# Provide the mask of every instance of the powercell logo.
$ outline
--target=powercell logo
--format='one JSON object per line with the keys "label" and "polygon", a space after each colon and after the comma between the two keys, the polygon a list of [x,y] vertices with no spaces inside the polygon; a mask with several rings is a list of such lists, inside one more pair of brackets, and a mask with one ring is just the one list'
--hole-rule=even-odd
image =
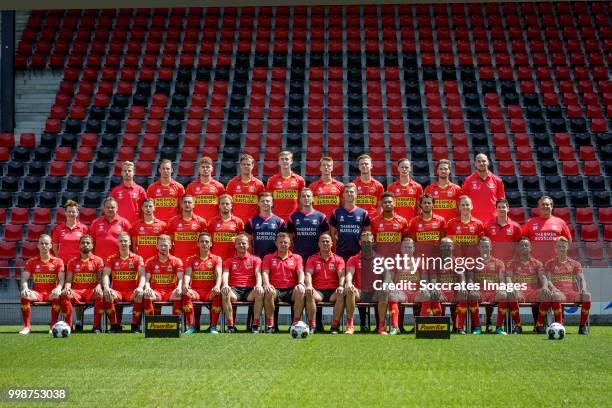
{"label": "powercell logo", "polygon": [[180,337],[180,329],[179,316],[169,315],[159,315],[155,316],[145,316],[145,338],[175,338]]}

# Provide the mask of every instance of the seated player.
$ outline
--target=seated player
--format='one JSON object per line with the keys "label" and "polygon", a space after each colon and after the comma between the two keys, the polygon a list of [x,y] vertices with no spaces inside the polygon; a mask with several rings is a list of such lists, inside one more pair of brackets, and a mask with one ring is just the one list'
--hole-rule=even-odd
{"label": "seated player", "polygon": [[185,267],[185,276],[182,283],[182,301],[188,328],[185,334],[192,334],[199,330],[200,319],[201,315],[201,306],[197,306],[196,310],[194,311],[193,301],[212,302],[210,313],[210,325],[208,332],[212,334],[218,334],[217,325],[221,309],[221,298],[220,294],[222,266],[222,261],[220,257],[211,253],[212,239],[208,233],[203,232],[198,235],[198,241],[199,254],[188,258]]}
{"label": "seated player", "polygon": [[254,302],[253,313],[253,317],[251,329],[252,333],[259,333],[260,317],[263,307],[263,300],[264,292],[262,284],[261,269],[261,259],[258,257],[248,252],[249,248],[249,239],[245,234],[241,234],[236,237],[235,244],[236,252],[234,256],[224,261],[223,266],[222,285],[221,289],[224,313],[228,320],[228,333],[236,333],[234,313],[232,303],[239,301]]}
{"label": "seated player", "polygon": [[459,216],[449,220],[446,226],[446,237],[450,237],[454,243],[455,252],[456,256],[469,257],[475,258],[478,252],[477,247],[480,238],[484,236],[484,227],[481,221],[473,217],[471,213],[473,208],[472,200],[467,196],[461,196],[459,199]]}
{"label": "seated player", "polygon": [[[517,244],[517,257],[511,260],[506,267],[506,274],[511,277],[513,282],[526,285],[526,289],[507,294],[511,313],[514,323],[513,333],[518,334],[522,333],[522,329],[519,310],[519,303],[524,302],[535,303],[533,302],[550,301],[552,292],[549,290],[542,263],[531,255],[532,246],[528,238],[522,237]],[[539,333],[544,333],[544,328],[536,325],[533,330]]]}
{"label": "seated player", "polygon": [[267,333],[277,333],[278,330],[275,325],[275,310],[277,301],[287,302],[293,304],[293,323],[299,321],[304,308],[304,297],[305,293],[303,260],[300,256],[290,251],[291,243],[291,237],[286,233],[282,232],[277,234],[276,243],[277,251],[271,254],[265,256],[262,262],[262,277],[264,292],[264,306],[266,314],[268,328]]}
{"label": "seated player", "polygon": [[182,261],[169,253],[172,246],[171,238],[167,235],[160,235],[158,238],[158,254],[154,257],[148,259],[145,263],[145,281],[143,307],[145,315],[153,315],[161,313],[161,307],[155,308],[153,302],[164,302],[173,301],[172,312],[177,315],[182,313],[182,293],[181,284],[183,277],[184,269]]}
{"label": "seated player", "polygon": [[310,333],[316,333],[316,323],[315,316],[317,307],[316,304],[322,302],[330,302],[334,303],[331,331],[332,334],[338,334],[340,318],[344,308],[344,286],[345,264],[343,259],[332,252],[332,237],[327,233],[323,233],[319,238],[319,252],[309,257],[306,266],[306,274],[305,278],[306,290],[306,306]]}
{"label": "seated player", "polygon": [[78,305],[78,324],[82,331],[83,311],[83,304],[93,301],[94,305],[94,319],[92,331],[97,334],[101,334],[101,318],[104,312],[104,305],[101,281],[101,274],[105,264],[101,258],[93,254],[93,239],[88,235],[83,235],[80,240],[80,255],[68,261],[65,282],[61,297],[61,307],[65,322],[72,327],[73,321],[73,303]]}
{"label": "seated player", "polygon": [[[468,305],[470,313],[472,329],[473,334],[482,334],[479,310],[480,308],[480,302],[485,303],[495,303],[506,300],[506,291],[489,290],[485,285],[505,283],[505,265],[503,261],[492,256],[492,244],[490,238],[486,237],[482,237],[478,245],[479,252],[484,264],[482,269],[475,268],[467,273],[468,282],[478,283],[480,287],[480,291],[469,291],[468,296]],[[492,331],[487,323],[486,332],[488,333]],[[498,322],[498,329],[501,330],[502,322]]]}
{"label": "seated player", "polygon": [[[60,298],[65,277],[64,266],[62,260],[51,255],[52,242],[50,236],[46,234],[42,234],[38,240],[38,244],[39,256],[31,259],[26,262],[24,270],[21,275],[21,307],[24,324],[24,328],[18,333],[22,335],[28,335],[30,331],[31,302],[52,302],[51,312],[50,333],[53,326],[57,321],[61,309],[60,304]],[[32,289],[27,288],[29,279],[32,279],[33,283]]]}
{"label": "seated player", "polygon": [[556,257],[546,262],[544,269],[553,300],[552,304],[548,302],[541,302],[536,326],[542,327],[544,319],[550,306],[552,306],[555,321],[562,324],[563,320],[562,307],[561,302],[572,302],[581,303],[581,314],[579,326],[579,334],[584,335],[589,334],[588,322],[591,303],[591,296],[587,289],[586,281],[583,272],[581,264],[573,259],[568,257],[568,251],[570,243],[566,237],[560,236],[557,240],[555,244]]}
{"label": "seated player", "polygon": [[111,332],[122,332],[122,306],[117,307],[116,302],[133,302],[131,328],[131,333],[141,333],[141,323],[143,307],[143,291],[145,284],[145,277],[144,262],[141,256],[137,255],[130,251],[130,236],[125,232],[121,232],[118,237],[119,245],[119,252],[108,259],[103,270],[102,285],[105,305],[105,309],[109,318],[111,325]]}

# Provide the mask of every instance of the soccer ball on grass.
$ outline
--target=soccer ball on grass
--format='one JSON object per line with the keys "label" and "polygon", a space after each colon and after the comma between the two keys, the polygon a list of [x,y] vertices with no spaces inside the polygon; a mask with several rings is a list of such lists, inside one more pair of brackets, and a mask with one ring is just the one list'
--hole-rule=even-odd
{"label": "soccer ball on grass", "polygon": [[302,321],[298,321],[292,325],[290,329],[290,333],[292,337],[298,339],[302,339],[307,337],[309,333],[309,329],[307,325],[303,322]]}
{"label": "soccer ball on grass", "polygon": [[550,340],[560,340],[564,338],[565,334],[565,329],[563,325],[557,322],[553,323],[547,328],[546,332]]}
{"label": "soccer ball on grass", "polygon": [[69,336],[71,332],[71,328],[70,327],[66,322],[62,321],[58,321],[52,328],[52,334],[54,338],[67,337]]}

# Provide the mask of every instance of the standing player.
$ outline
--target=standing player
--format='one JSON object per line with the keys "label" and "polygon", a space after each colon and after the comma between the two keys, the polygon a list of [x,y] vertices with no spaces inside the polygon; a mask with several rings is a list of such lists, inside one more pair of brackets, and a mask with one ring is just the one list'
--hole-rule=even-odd
{"label": "standing player", "polygon": [[278,157],[280,171],[269,179],[266,186],[266,191],[273,193],[275,207],[274,208],[276,214],[284,220],[287,220],[292,213],[298,209],[298,200],[300,192],[305,186],[304,179],[299,175],[293,172],[291,168],[293,161],[293,154],[288,151],[281,151]]}
{"label": "standing player", "polygon": [[380,182],[373,178],[371,174],[372,168],[372,160],[370,156],[366,154],[362,154],[357,159],[360,175],[353,182],[357,190],[356,205],[367,211],[370,218],[374,218],[379,213],[380,207],[380,199],[381,195],[384,191],[384,187]]}
{"label": "standing player", "polygon": [[418,204],[423,193],[423,189],[422,186],[411,178],[411,162],[407,159],[402,159],[398,161],[398,167],[400,175],[399,179],[388,186],[387,190],[395,195],[395,210],[398,215],[409,221],[417,215]]}
{"label": "standing player", "polygon": [[95,254],[103,259],[107,259],[112,255],[116,253],[118,242],[118,234],[124,231],[128,232],[132,229],[129,222],[117,214],[118,204],[114,197],[109,197],[104,200],[103,207],[103,215],[92,222],[90,230],[90,234],[93,239],[95,248]]}
{"label": "standing player", "polygon": [[206,220],[193,212],[194,206],[194,197],[187,194],[181,199],[181,206],[182,210],[181,214],[170,219],[167,226],[166,232],[172,239],[173,243],[172,254],[180,259],[184,262],[191,256],[197,253],[198,247],[197,241],[199,233],[207,231],[208,227]]}
{"label": "standing player", "polygon": [[221,195],[225,193],[225,189],[223,185],[212,177],[214,166],[212,159],[204,155],[199,161],[199,179],[192,182],[186,187],[186,193],[194,197],[195,202],[194,213],[199,216],[207,220],[211,219],[218,215],[218,200]]}
{"label": "standing player", "polygon": [[182,261],[178,258],[170,254],[172,243],[170,236],[166,235],[160,235],[158,239],[158,254],[154,257],[148,259],[145,263],[145,282],[143,307],[145,315],[152,315],[161,313],[161,308],[156,310],[153,303],[154,301],[173,302],[173,314],[181,314],[182,308],[182,293],[181,284],[184,272]]}
{"label": "standing player", "polygon": [[505,197],[505,191],[503,182],[500,178],[489,171],[489,160],[485,154],[481,153],[476,155],[475,159],[476,165],[476,171],[465,180],[462,186],[463,193],[472,199],[475,204],[473,214],[474,218],[480,220],[483,224],[495,217],[496,205],[496,201]]}
{"label": "standing player", "polygon": [[122,163],[121,168],[122,183],[118,185],[111,190],[110,196],[116,199],[118,203],[118,214],[132,224],[134,224],[139,218],[139,211],[141,207],[141,204],[147,196],[143,187],[134,182],[134,163],[130,161],[126,161]]}
{"label": "standing player", "polygon": [[450,182],[450,173],[451,165],[450,161],[446,159],[442,159],[436,163],[436,169],[438,178],[436,182],[427,186],[424,192],[432,195],[435,199],[433,213],[444,218],[447,222],[458,215],[457,209],[459,204],[459,197],[463,195],[461,188],[456,184]]}
{"label": "standing player", "polygon": [[[52,302],[50,329],[56,323],[61,309],[60,304],[60,297],[65,278],[64,267],[62,260],[51,255],[52,242],[50,236],[46,234],[42,234],[38,240],[38,244],[39,256],[31,259],[26,262],[24,270],[21,275],[21,310],[24,323],[24,328],[18,333],[27,336],[30,332],[31,302]],[[33,282],[32,290],[28,288],[28,282],[31,278]]]}
{"label": "standing player", "polygon": [[446,224],[446,236],[451,238],[455,244],[455,248],[459,250],[459,256],[465,257],[470,256],[474,257],[477,252],[476,247],[481,237],[484,237],[484,227],[482,223],[471,215],[473,207],[471,199],[465,195],[460,198],[460,216],[452,219]]}
{"label": "standing player", "polygon": [[305,287],[306,285],[306,306],[310,333],[316,333],[316,325],[315,316],[317,307],[316,304],[322,302],[334,302],[332,321],[330,332],[333,334],[338,334],[340,320],[344,307],[344,293],[345,263],[343,259],[332,252],[332,237],[327,233],[322,233],[319,239],[319,252],[309,257],[306,266]]}
{"label": "standing player", "polygon": [[182,184],[172,179],[173,170],[171,161],[167,159],[162,159],[159,163],[158,170],[161,178],[147,187],[147,196],[154,199],[155,203],[155,217],[166,223],[179,212],[179,200],[185,193],[185,189]]}
{"label": "standing player", "polygon": [[213,244],[212,253],[220,257],[224,260],[230,257],[234,254],[234,240],[237,235],[244,232],[244,224],[241,219],[232,214],[233,201],[231,195],[225,194],[219,198],[219,215],[211,220],[209,226],[209,234],[211,235]]}
{"label": "standing player", "polygon": [[131,333],[142,333],[140,328],[143,308],[143,291],[145,284],[145,274],[144,263],[142,257],[130,251],[130,237],[127,233],[123,232],[119,236],[119,252],[108,259],[103,270],[102,285],[106,310],[111,324],[111,331],[122,332],[122,318],[123,312],[122,307],[117,307],[116,302],[133,302],[133,307],[131,329]]}
{"label": "standing player", "polygon": [[73,321],[73,303],[77,304],[77,331],[82,330],[83,312],[82,304],[93,301],[94,305],[94,319],[92,331],[97,334],[101,333],[101,318],[104,311],[104,303],[101,282],[101,277],[104,266],[104,261],[99,257],[93,254],[93,241],[90,236],[86,235],[80,239],[80,253],[79,257],[72,258],[68,263],[64,287],[61,298],[61,307],[65,322],[72,327]]}
{"label": "standing player", "polygon": [[259,214],[248,220],[245,225],[244,231],[248,236],[249,240],[252,244],[253,254],[262,259],[266,254],[273,253],[276,249],[275,242],[277,233],[286,230],[286,225],[283,219],[272,213],[273,201],[272,193],[264,192],[259,195]]}
{"label": "standing player", "polygon": [[534,257],[541,261],[545,261],[554,250],[554,243],[561,235],[571,242],[572,239],[570,230],[564,220],[552,215],[554,205],[552,198],[543,195],[538,202],[538,207],[540,212],[539,216],[528,219],[522,228],[522,235],[528,238],[533,245],[533,251]]}
{"label": "standing player", "polygon": [[261,260],[259,257],[249,253],[249,239],[246,235],[242,234],[236,237],[235,244],[236,252],[234,256],[228,259],[223,262],[223,268],[222,285],[221,289],[223,302],[223,309],[225,314],[228,318],[228,333],[236,333],[235,322],[235,314],[231,303],[238,301],[254,302],[253,313],[253,317],[251,329],[251,333],[259,333],[260,317],[263,307],[263,300],[264,292],[262,284],[261,269]]}
{"label": "standing player", "polygon": [[304,188],[300,194],[300,209],[292,214],[289,218],[287,225],[287,230],[292,236],[294,244],[293,251],[302,257],[306,263],[308,258],[319,251],[319,238],[321,234],[329,230],[329,225],[325,215],[321,212],[314,210],[313,205],[313,193],[310,189]]}
{"label": "standing player", "polygon": [[154,217],[155,207],[153,198],[146,198],[142,203],[142,219],[138,220],[132,225],[131,234],[131,238],[134,252],[145,260],[149,259],[157,254],[157,248],[158,236],[166,233],[166,223]]}
{"label": "standing player", "polygon": [[246,222],[251,218],[256,215],[258,211],[257,207],[260,194],[265,191],[265,186],[261,181],[252,175],[253,169],[255,164],[255,160],[251,155],[243,154],[239,158],[240,168],[240,174],[228,182],[226,190],[228,194],[232,197],[235,206],[234,210],[237,217]]}
{"label": "standing player", "polygon": [[309,187],[313,194],[313,208],[316,210],[321,212],[329,219],[333,210],[340,206],[342,194],[344,188],[344,184],[332,177],[334,163],[332,157],[322,157],[320,160],[320,164],[321,178],[311,183]]}
{"label": "standing player", "polygon": [[408,222],[402,217],[395,212],[395,198],[392,192],[384,192],[381,196],[381,200],[382,214],[373,219],[371,228],[375,238],[376,251],[379,255],[387,257],[393,257],[400,252],[401,243],[404,237],[408,236]]}
{"label": "standing player", "polygon": [[591,296],[587,289],[587,285],[583,272],[581,264],[573,259],[568,257],[568,251],[570,243],[568,239],[564,237],[559,237],[555,244],[556,257],[546,262],[544,269],[549,286],[549,288],[553,294],[553,301],[551,305],[549,302],[542,302],[540,306],[538,318],[536,326],[543,328],[543,320],[547,313],[550,306],[552,306],[556,322],[563,324],[563,315],[561,301],[581,303],[581,313],[579,327],[579,334],[584,335],[589,334],[588,322],[591,303]]}
{"label": "standing player", "polygon": [[275,311],[276,307],[275,303],[279,301],[291,303],[293,307],[293,323],[299,321],[304,308],[304,297],[305,293],[304,276],[304,270],[302,258],[298,255],[290,252],[291,240],[289,234],[280,232],[277,236],[276,242],[277,250],[275,253],[266,255],[262,262],[262,277],[264,292],[264,305],[268,327],[267,333],[276,333],[278,330],[275,325]]}
{"label": "standing player", "polygon": [[53,253],[62,260],[65,264],[74,257],[79,255],[79,242],[81,237],[88,234],[88,227],[78,220],[79,212],[79,207],[78,203],[72,200],[67,200],[64,207],[66,219],[64,223],[59,224],[52,232],[52,245]]}
{"label": "standing player", "polygon": [[217,325],[221,309],[221,298],[220,293],[222,273],[222,261],[220,257],[213,254],[210,251],[212,244],[211,236],[206,231],[199,234],[197,242],[200,254],[191,256],[186,263],[185,276],[182,283],[182,302],[188,326],[186,333],[191,334],[199,330],[201,313],[201,305],[194,311],[193,301],[198,301],[211,302],[210,317],[210,325],[208,332],[214,334],[218,334]]}
{"label": "standing player", "polygon": [[425,193],[421,196],[419,205],[420,209],[420,214],[409,221],[408,234],[415,242],[418,255],[432,256],[438,253],[438,247],[440,240],[444,237],[446,229],[446,222],[444,218],[433,213],[435,200],[430,193]]}

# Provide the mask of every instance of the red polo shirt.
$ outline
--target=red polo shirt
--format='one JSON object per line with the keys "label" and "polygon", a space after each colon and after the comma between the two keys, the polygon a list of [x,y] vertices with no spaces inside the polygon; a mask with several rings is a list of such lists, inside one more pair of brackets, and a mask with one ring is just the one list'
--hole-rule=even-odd
{"label": "red polo shirt", "polygon": [[484,179],[479,176],[478,172],[475,172],[466,179],[462,186],[463,192],[471,198],[473,203],[473,209],[472,213],[473,217],[479,219],[483,224],[496,216],[496,201],[501,198],[505,198],[505,191],[503,181],[498,177],[489,171]]}
{"label": "red polo shirt", "polygon": [[116,199],[118,203],[118,214],[132,224],[139,218],[139,213],[142,202],[147,196],[144,188],[133,182],[129,188],[123,183],[122,183],[113,188],[110,195]]}
{"label": "red polo shirt", "polygon": [[129,222],[120,216],[116,216],[114,220],[109,223],[103,215],[92,222],[90,230],[90,234],[94,240],[95,250],[95,254],[103,259],[107,259],[118,252],[118,235],[122,232],[130,233],[131,227]]}
{"label": "red polo shirt", "polygon": [[255,272],[257,269],[261,269],[261,264],[262,262],[260,258],[247,252],[244,257],[235,256],[225,260],[223,263],[223,272],[228,271],[229,275],[229,286],[242,287],[254,287],[256,284],[256,279]]}
{"label": "red polo shirt", "polygon": [[60,224],[52,231],[52,242],[59,247],[57,255],[65,264],[74,257],[79,256],[80,250],[79,242],[81,237],[88,234],[88,228],[84,223],[77,222],[73,228],[69,228],[65,223]]}
{"label": "red polo shirt", "polygon": [[491,219],[484,225],[485,231],[485,235],[491,239],[492,243],[492,252],[493,256],[507,261],[513,257],[515,243],[519,240],[522,235],[522,231],[520,225],[509,218],[504,226],[500,225],[496,217]]}
{"label": "red polo shirt", "polygon": [[278,256],[278,252],[266,255],[263,260],[262,265],[262,271],[269,271],[269,283],[276,288],[293,288],[298,284],[297,271],[303,270],[303,260],[300,256],[289,251],[287,256],[283,259]]}
{"label": "red polo shirt", "polygon": [[306,271],[311,271],[312,275],[312,284],[315,289],[324,290],[336,289],[339,285],[339,274],[343,272],[345,268],[345,263],[343,259],[332,252],[327,259],[323,259],[320,252],[309,257],[306,267]]}

